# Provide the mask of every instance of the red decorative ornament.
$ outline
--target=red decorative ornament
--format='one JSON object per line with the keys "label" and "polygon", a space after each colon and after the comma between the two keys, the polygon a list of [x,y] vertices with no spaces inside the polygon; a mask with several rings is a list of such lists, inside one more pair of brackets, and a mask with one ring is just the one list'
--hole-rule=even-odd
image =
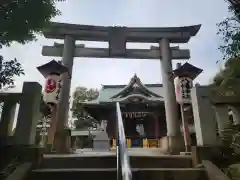
{"label": "red decorative ornament", "polygon": [[47,93],[51,93],[55,91],[57,87],[57,83],[56,80],[55,80],[51,78],[50,78],[46,80],[45,87],[45,92]]}

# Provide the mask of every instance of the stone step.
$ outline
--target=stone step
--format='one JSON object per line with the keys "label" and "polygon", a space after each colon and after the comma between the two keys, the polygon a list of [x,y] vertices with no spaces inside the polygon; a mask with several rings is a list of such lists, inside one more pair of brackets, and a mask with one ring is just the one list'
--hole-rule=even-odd
{"label": "stone step", "polygon": [[[87,156],[79,157],[81,156],[75,157],[62,157],[58,156],[60,157],[51,157],[45,158],[40,166],[40,167],[45,169],[50,168],[48,169],[54,168],[52,169],[65,168],[115,168],[117,163],[116,156],[107,156],[85,157]],[[182,156],[178,155],[180,156],[130,156],[130,163],[132,168],[191,168],[192,166],[192,161],[191,156]]]}
{"label": "stone step", "polygon": [[[82,169],[76,168],[78,169],[39,169],[32,171],[29,175],[25,180],[51,180],[55,179],[59,180],[72,179],[78,179],[83,178],[89,180],[112,180],[117,179],[117,172],[116,168],[96,168],[98,169],[90,168],[92,169],[86,168]],[[207,175],[204,169],[188,168],[132,168],[132,180],[160,180],[158,179],[165,180],[201,180],[208,180]]]}

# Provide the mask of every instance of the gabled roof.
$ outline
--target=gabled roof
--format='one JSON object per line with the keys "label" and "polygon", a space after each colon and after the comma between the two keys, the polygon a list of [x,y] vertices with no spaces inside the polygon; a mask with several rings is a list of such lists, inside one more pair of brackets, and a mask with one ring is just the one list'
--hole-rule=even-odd
{"label": "gabled roof", "polygon": [[129,84],[125,87],[119,92],[113,96],[112,95],[111,99],[118,98],[124,98],[130,95],[140,95],[144,96],[149,97],[161,98],[161,96],[151,91],[143,84],[142,83],[139,77],[135,74],[131,79]]}
{"label": "gabled roof", "polygon": [[98,99],[97,99],[93,101],[85,102],[85,104],[90,104],[88,105],[95,104],[100,104],[116,102],[118,101],[121,102],[131,99],[132,100],[134,100],[134,98],[144,99],[146,101],[162,102],[164,101],[163,94],[163,88],[162,84],[142,84],[142,83],[139,78],[135,75],[131,79],[129,84],[127,85],[102,85],[102,88],[100,89]]}

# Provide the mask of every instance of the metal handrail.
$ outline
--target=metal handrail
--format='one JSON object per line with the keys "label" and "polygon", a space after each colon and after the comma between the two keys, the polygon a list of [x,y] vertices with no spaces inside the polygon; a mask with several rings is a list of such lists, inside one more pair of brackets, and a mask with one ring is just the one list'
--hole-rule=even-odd
{"label": "metal handrail", "polygon": [[117,137],[116,135],[117,141],[117,179],[120,180],[130,180],[132,179],[132,175],[129,158],[126,142],[126,138],[123,123],[122,116],[119,102],[116,103],[117,119]]}

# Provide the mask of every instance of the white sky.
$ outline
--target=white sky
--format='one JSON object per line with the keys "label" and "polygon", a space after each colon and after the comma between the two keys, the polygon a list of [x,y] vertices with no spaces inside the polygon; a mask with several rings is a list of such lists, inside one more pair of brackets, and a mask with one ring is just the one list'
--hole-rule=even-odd
{"label": "white sky", "polygon": [[[203,84],[209,83],[212,77],[220,67],[215,62],[222,59],[222,55],[217,49],[221,42],[219,38],[216,34],[217,30],[216,24],[228,16],[227,5],[223,0],[202,0],[200,1],[186,0],[94,0],[69,0],[65,2],[57,5],[62,12],[62,15],[55,18],[54,21],[60,22],[80,24],[113,26],[117,25],[126,26],[137,26],[141,27],[152,26],[156,27],[175,26],[184,26],[199,24],[203,25],[196,37],[193,37],[189,43],[180,47],[190,48],[191,56],[190,63],[205,70],[199,77],[197,81]],[[78,86],[85,86],[91,88],[99,88],[101,84],[127,84],[132,76],[136,73],[144,83],[161,83],[160,61],[152,60],[106,59],[86,58],[75,58],[72,82],[72,91]],[[1,53],[5,58],[10,59],[15,57],[22,63],[26,75],[16,79],[16,90],[20,92],[23,81],[36,81],[43,84],[44,79],[36,69],[36,67],[48,62],[54,58],[50,57],[42,57],[41,50],[43,45],[52,45],[55,40],[48,40],[39,35],[37,42],[33,42],[25,45],[14,44],[9,48],[4,48]],[[88,46],[101,47],[106,46],[106,44],[98,43],[87,43]],[[150,45],[134,44],[127,47],[137,47],[141,48],[145,47],[149,48]],[[57,61],[61,58],[55,58]]]}

